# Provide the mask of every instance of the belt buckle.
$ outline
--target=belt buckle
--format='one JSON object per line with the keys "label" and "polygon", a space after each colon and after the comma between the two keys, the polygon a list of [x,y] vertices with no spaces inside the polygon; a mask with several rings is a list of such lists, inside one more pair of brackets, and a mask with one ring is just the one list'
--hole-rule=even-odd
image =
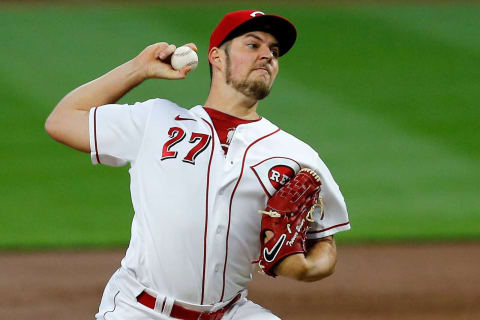
{"label": "belt buckle", "polygon": [[[236,302],[237,302],[241,295],[239,293],[234,299],[222,308],[216,311],[212,312],[204,312],[200,313],[197,319],[198,320],[220,320],[224,317],[223,316],[232,305]],[[204,318],[202,317],[207,316],[209,317]]]}

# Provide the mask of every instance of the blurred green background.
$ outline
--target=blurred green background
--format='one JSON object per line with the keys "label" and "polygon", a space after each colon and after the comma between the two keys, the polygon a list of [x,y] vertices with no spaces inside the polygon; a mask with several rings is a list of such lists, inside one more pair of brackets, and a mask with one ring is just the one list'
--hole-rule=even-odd
{"label": "blurred green background", "polygon": [[296,24],[300,36],[293,50],[280,60],[280,73],[270,97],[260,104],[260,113],[314,147],[332,171],[346,199],[353,230],[337,235],[337,241],[344,243],[480,240],[480,147],[480,5],[464,3],[422,4],[328,4],[308,1],[303,3],[230,3],[111,4],[99,2],[64,4],[0,4],[0,97],[2,113],[0,117],[1,149],[0,184],[0,249],[125,246],[128,242],[133,211],[130,203],[128,168],[113,168],[91,165],[89,155],[77,152],[51,140],[44,131],[44,121],[59,100],[72,89],[99,76],[131,58],[152,42],[165,41],[177,44],[195,42],[199,49],[200,65],[185,81],[148,81],[124,97],[120,102],[131,103],[155,97],[168,98],[188,108],[205,101],[209,86],[207,55],[209,34],[224,14],[230,10],[253,8],[286,16]]}

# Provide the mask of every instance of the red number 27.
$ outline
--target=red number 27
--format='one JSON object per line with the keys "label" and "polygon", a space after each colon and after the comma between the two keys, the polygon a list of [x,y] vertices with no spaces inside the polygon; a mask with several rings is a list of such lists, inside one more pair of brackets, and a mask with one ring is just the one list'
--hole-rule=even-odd
{"label": "red number 27", "polygon": [[[187,154],[182,161],[192,164],[195,164],[195,160],[197,156],[205,150],[208,146],[211,140],[211,136],[201,133],[192,132],[189,143],[194,144],[190,151]],[[162,152],[162,156],[161,160],[172,159],[177,157],[178,152],[170,149],[175,145],[182,141],[186,135],[184,130],[178,127],[173,127],[169,129],[168,134],[170,138],[163,146]]]}

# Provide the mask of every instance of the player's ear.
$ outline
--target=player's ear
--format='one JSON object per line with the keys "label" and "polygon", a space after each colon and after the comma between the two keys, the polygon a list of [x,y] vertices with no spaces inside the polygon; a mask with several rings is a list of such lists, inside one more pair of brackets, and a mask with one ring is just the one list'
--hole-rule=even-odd
{"label": "player's ear", "polygon": [[215,68],[219,70],[223,69],[223,58],[221,54],[221,50],[218,48],[217,47],[213,47],[210,51],[208,57],[208,59],[213,68]]}

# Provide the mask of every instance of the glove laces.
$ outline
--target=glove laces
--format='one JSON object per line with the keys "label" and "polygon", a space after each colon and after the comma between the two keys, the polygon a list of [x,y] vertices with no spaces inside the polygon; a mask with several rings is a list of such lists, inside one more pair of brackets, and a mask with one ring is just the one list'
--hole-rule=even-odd
{"label": "glove laces", "polygon": [[275,211],[268,211],[262,210],[258,210],[259,215],[260,214],[264,214],[269,216],[273,218],[280,218],[281,216],[281,214]]}
{"label": "glove laces", "polygon": [[[311,207],[306,216],[306,220],[310,222],[314,222],[315,220],[313,216],[313,214],[316,208],[320,208],[321,209],[320,213],[321,217],[322,220],[324,216],[324,204],[322,196],[318,196],[317,200],[312,207]],[[273,211],[258,210],[258,213],[267,215],[273,218],[280,218],[281,214],[276,211],[271,210]]]}

